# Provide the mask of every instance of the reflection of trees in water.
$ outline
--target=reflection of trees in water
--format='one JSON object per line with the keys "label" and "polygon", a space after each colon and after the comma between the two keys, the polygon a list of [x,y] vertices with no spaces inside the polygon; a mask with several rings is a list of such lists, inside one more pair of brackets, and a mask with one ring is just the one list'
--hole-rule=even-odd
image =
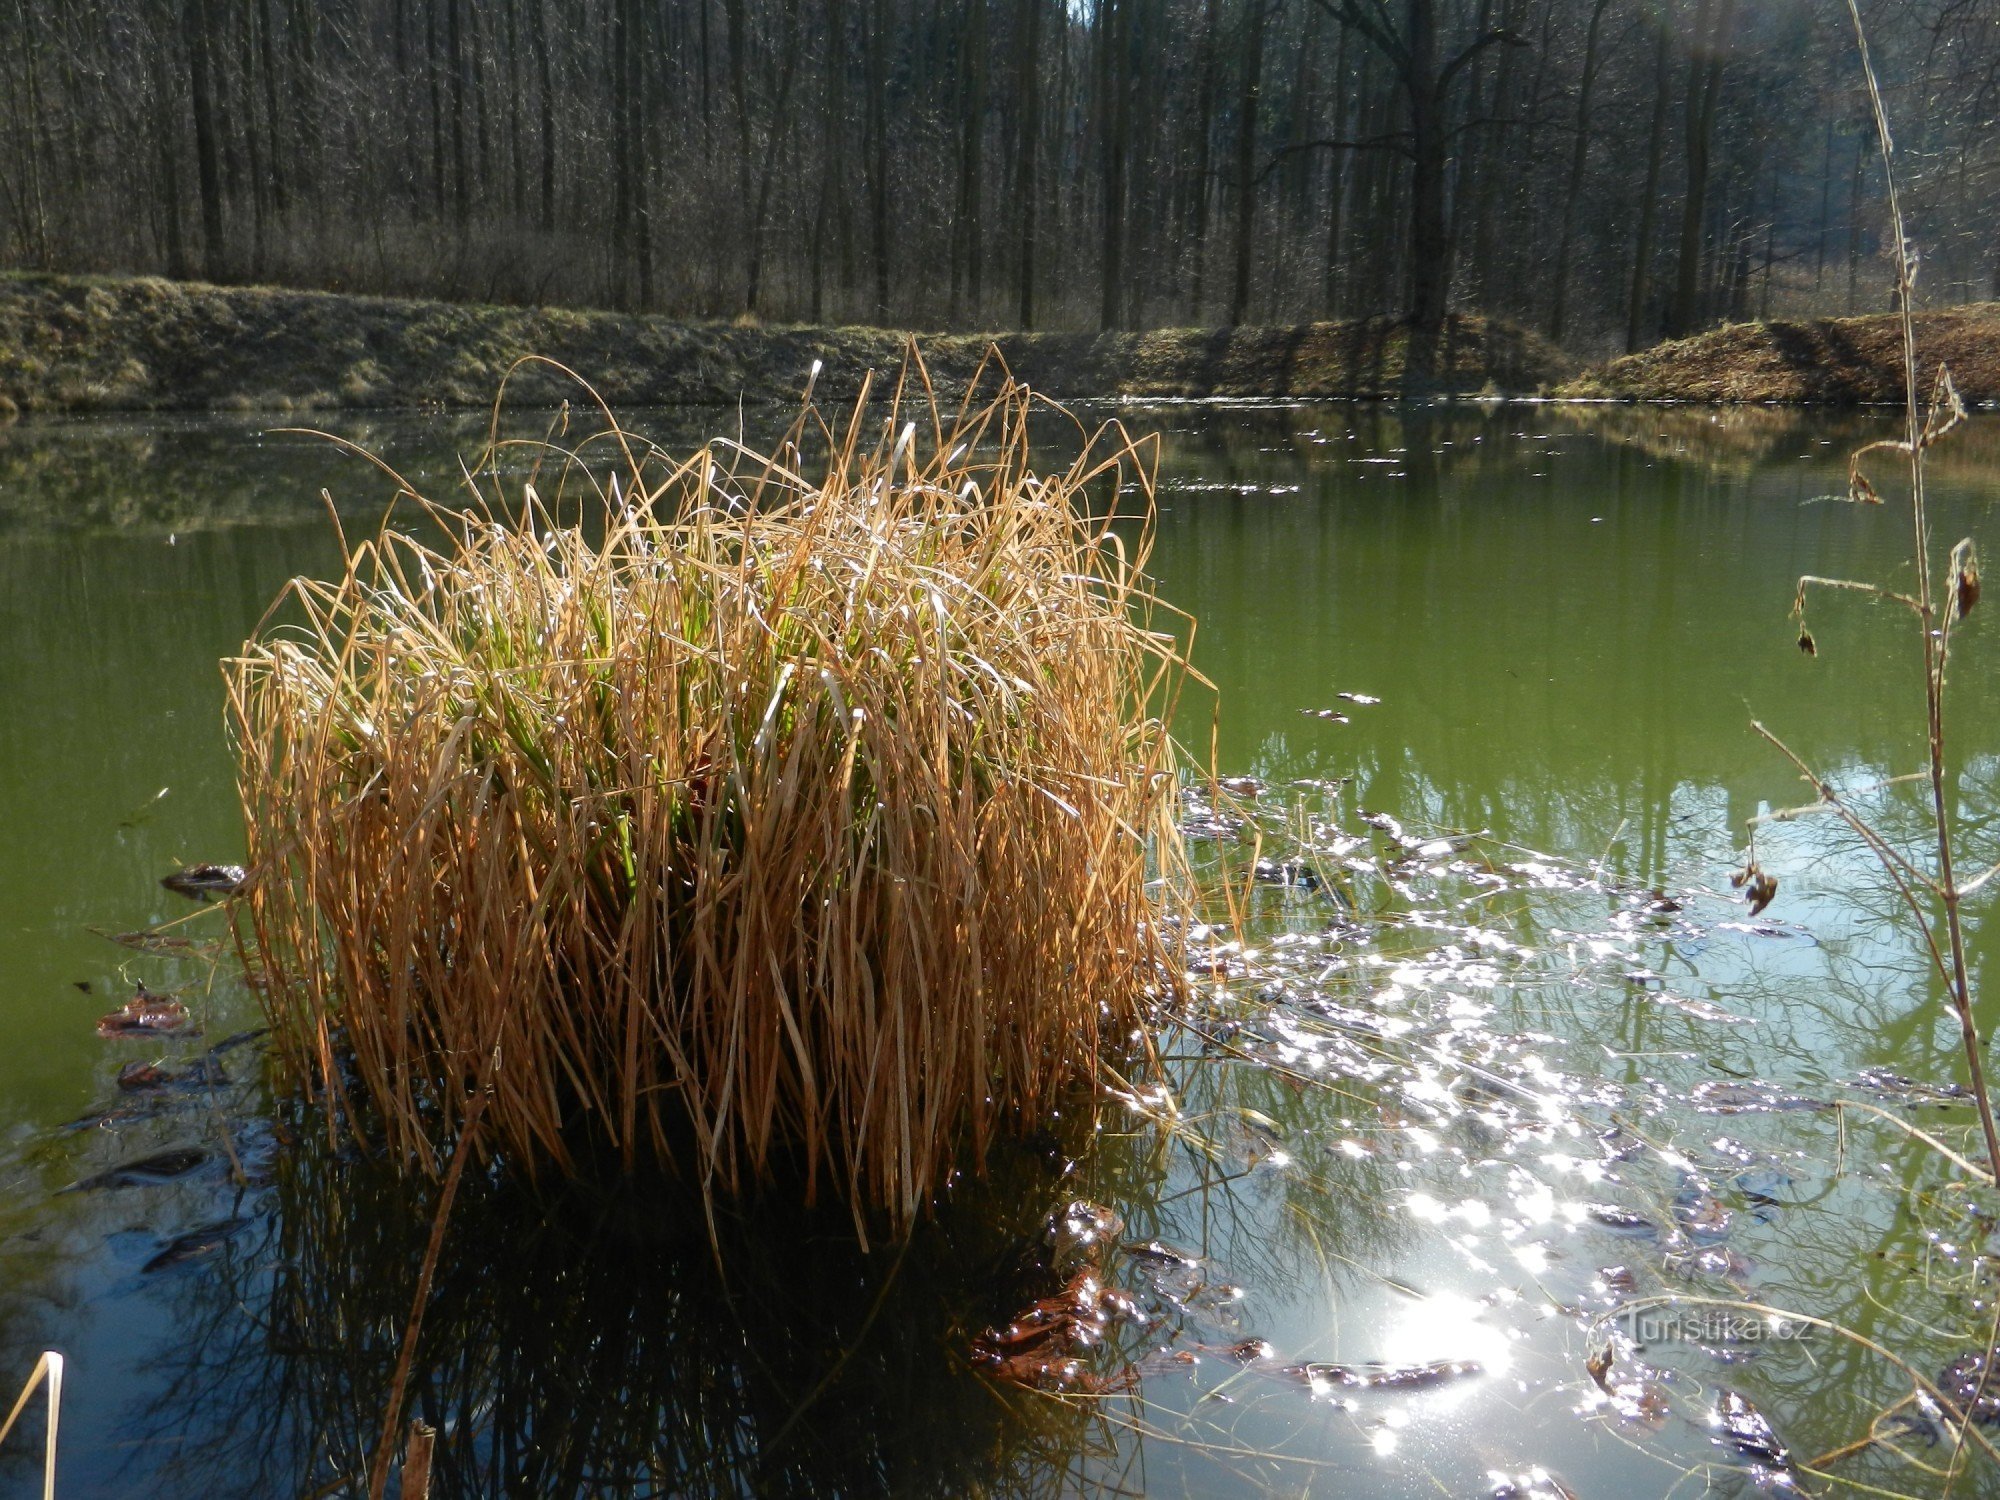
{"label": "reflection of trees in water", "polygon": [[[0,429],[0,537],[88,533],[149,537],[250,525],[326,525],[321,489],[328,489],[345,516],[378,518],[395,487],[380,471],[321,437],[280,428],[331,432],[388,462],[435,498],[448,503],[465,497],[458,458],[473,459],[486,445],[492,424],[486,413],[358,415],[330,412],[293,416],[127,417],[26,422]],[[640,414],[646,435],[690,447],[713,432],[738,433],[738,413],[694,409]],[[502,419],[502,439],[540,439],[550,434],[551,412],[511,408]],[[572,443],[603,426],[594,414],[573,421],[566,435]],[[774,440],[783,431],[790,414],[774,407],[762,424]],[[503,464],[524,476],[532,455],[512,448]]]}
{"label": "reflection of trees in water", "polygon": [[[437,1495],[1038,1492],[1058,1488],[1070,1455],[1088,1440],[1086,1414],[1049,1403],[1004,1399],[966,1364],[969,1335],[1019,1301],[1015,1257],[1060,1189],[1048,1170],[1023,1160],[1005,1165],[991,1188],[965,1187],[905,1249],[859,1253],[845,1212],[800,1213],[773,1199],[719,1221],[720,1271],[694,1198],[670,1184],[625,1183],[613,1190],[482,1184],[462,1192],[431,1295],[410,1387],[410,1412],[437,1426]],[[185,1432],[195,1404],[197,1429],[149,1486],[161,1494],[289,1494],[363,1473],[388,1389],[429,1223],[431,1190],[325,1148],[308,1120],[270,1188],[264,1243],[241,1245],[224,1273],[188,1276],[175,1293],[176,1334],[151,1373],[165,1395],[145,1418],[161,1435]]]}

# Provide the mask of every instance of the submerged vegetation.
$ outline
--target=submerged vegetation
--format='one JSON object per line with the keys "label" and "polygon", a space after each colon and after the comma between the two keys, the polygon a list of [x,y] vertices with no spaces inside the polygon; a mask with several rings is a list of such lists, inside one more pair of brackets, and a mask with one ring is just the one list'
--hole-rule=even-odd
{"label": "submerged vegetation", "polygon": [[1115,429],[1055,475],[1029,469],[1029,393],[1011,382],[994,398],[948,411],[901,385],[883,413],[861,401],[837,429],[809,406],[772,456],[717,443],[675,462],[619,428],[548,444],[517,501],[475,481],[470,509],[424,508],[448,538],[433,547],[391,530],[351,548],[342,578],[292,585],[289,605],[228,668],[252,876],[239,927],[258,960],[282,1058],[357,1120],[356,1082],[394,1153],[437,1168],[441,1143],[472,1138],[522,1163],[569,1165],[588,1148],[668,1162],[709,1190],[737,1194],[784,1170],[905,1228],[962,1160],[1007,1123],[1041,1124],[1175,971],[1146,880],[1175,863],[1173,754],[1161,722],[1180,681],[1174,637],[1152,627],[1145,526],[1130,543],[1080,507],[1093,484],[1150,494],[1147,458]]}

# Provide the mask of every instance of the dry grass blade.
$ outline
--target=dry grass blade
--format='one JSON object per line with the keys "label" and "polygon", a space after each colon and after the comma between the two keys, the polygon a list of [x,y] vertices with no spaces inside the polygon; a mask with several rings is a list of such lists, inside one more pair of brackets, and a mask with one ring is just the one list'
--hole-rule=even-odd
{"label": "dry grass blade", "polygon": [[[1039,1119],[1175,968],[1148,895],[1149,860],[1179,868],[1167,714],[1182,666],[1143,576],[1151,525],[1120,533],[1081,504],[1087,487],[1137,483],[1150,511],[1150,462],[1114,427],[1060,474],[1029,472],[1029,393],[1009,383],[990,403],[941,414],[926,394],[829,424],[810,408],[770,458],[719,442],[674,465],[623,432],[548,454],[555,489],[605,496],[601,526],[558,526],[531,486],[514,522],[485,494],[477,511],[427,510],[449,538],[435,547],[389,531],[353,547],[340,580],[294,582],[286,608],[226,667],[254,880],[236,908],[239,933],[271,978],[266,996],[283,1057],[342,1110],[356,1079],[391,1149],[438,1172],[484,1077],[483,1144],[517,1162],[567,1167],[585,1147],[666,1161],[717,1194],[741,1191],[783,1167],[900,1227],[917,1214],[965,1148],[977,1155],[1008,1121]],[[575,455],[611,451],[620,471],[603,483]]]}
{"label": "dry grass blade", "polygon": [[44,1353],[37,1362],[4,1422],[0,1422],[0,1442],[5,1442],[38,1386],[46,1384],[48,1410],[44,1445],[43,1500],[53,1500],[54,1495],[61,1397],[65,1360],[62,1354],[52,1350]]}

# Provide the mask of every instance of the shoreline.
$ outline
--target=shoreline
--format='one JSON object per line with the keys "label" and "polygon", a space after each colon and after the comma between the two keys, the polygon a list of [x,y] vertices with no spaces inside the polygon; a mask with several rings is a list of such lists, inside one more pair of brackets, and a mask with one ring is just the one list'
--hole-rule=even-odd
{"label": "shoreline", "polygon": [[[1879,405],[1902,409],[1906,401],[1901,321],[1894,313],[1730,324],[1590,367],[1557,389],[1562,398],[1630,403],[1669,402],[1723,406],[1763,405],[1855,409]],[[2000,303],[1980,303],[1920,312],[1915,317],[1920,399],[1929,400],[1938,365],[1948,366],[1962,399],[1970,406],[2000,403]]]}
{"label": "shoreline", "polygon": [[[490,408],[505,381],[508,400],[532,405],[588,397],[579,376],[611,407],[797,401],[816,362],[818,397],[851,400],[867,375],[894,381],[913,339],[935,388],[957,394],[995,350],[1015,376],[1049,397],[1333,399],[1545,394],[1576,373],[1575,362],[1537,336],[1492,319],[1455,315],[1443,335],[1434,377],[1418,386],[1405,376],[1406,325],[1388,318],[1282,327],[1104,333],[912,334],[893,330],[692,323],[654,316],[474,305],[122,278],[0,274],[0,413],[328,411]],[[531,354],[567,367],[574,377],[543,363],[515,366]]]}
{"label": "shoreline", "polygon": [[[1903,405],[1900,326],[1894,314],[1730,325],[1588,366],[1534,334],[1494,318],[1454,314],[1443,335],[1433,377],[1419,384],[1405,373],[1407,325],[1389,317],[1290,326],[1112,332],[913,333],[870,327],[765,326],[596,311],[465,304],[123,277],[0,273],[0,420],[22,414],[137,413],[282,413],[490,409],[504,382],[509,401],[536,406],[597,395],[614,408],[797,401],[816,362],[818,397],[849,401],[867,377],[893,382],[913,342],[936,389],[957,395],[994,353],[1016,377],[1053,399],[1397,400],[1443,398],[1526,399],[1580,403],[1861,408]],[[2000,404],[2000,302],[1919,313],[1918,353],[1927,371],[1946,363],[1968,406]]]}

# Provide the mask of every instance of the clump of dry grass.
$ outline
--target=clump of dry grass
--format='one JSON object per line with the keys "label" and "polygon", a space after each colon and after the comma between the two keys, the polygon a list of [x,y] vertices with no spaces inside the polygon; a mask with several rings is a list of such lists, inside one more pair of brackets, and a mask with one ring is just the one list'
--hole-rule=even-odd
{"label": "clump of dry grass", "polygon": [[391,1149],[435,1172],[471,1120],[483,1147],[522,1164],[568,1168],[585,1142],[692,1173],[708,1193],[741,1191],[782,1167],[904,1227],[966,1149],[981,1153],[998,1127],[1042,1116],[1175,967],[1148,894],[1149,859],[1177,866],[1172,749],[1162,724],[1181,666],[1142,573],[1150,527],[1131,545],[1080,504],[1087,487],[1137,479],[1150,507],[1150,462],[1114,427],[1059,475],[1028,470],[1029,393],[1009,382],[991,402],[948,415],[898,389],[885,416],[862,402],[838,432],[810,408],[771,458],[719,442],[675,464],[613,427],[594,451],[617,453],[617,475],[599,486],[580,449],[546,449],[558,497],[582,475],[602,499],[603,525],[560,526],[534,482],[511,520],[491,500],[457,513],[428,506],[448,540],[431,546],[389,529],[353,548],[337,582],[299,580],[226,673],[253,869],[238,928],[261,967],[280,1053],[296,1072],[344,1107],[357,1079]]}

